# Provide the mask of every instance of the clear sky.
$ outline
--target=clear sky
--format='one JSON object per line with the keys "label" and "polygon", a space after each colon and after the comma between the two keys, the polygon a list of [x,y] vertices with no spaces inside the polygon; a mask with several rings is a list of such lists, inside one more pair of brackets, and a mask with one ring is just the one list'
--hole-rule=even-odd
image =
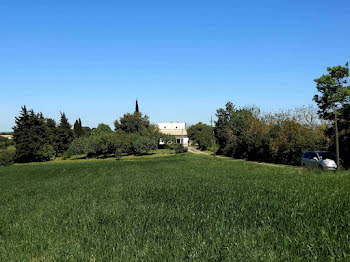
{"label": "clear sky", "polygon": [[142,112],[150,116],[151,122],[184,121],[188,123],[208,122],[218,108],[224,106],[228,100],[240,106],[256,104],[264,111],[310,104],[316,89],[313,80],[325,72],[327,66],[345,64],[350,55],[350,1],[279,1],[223,1],[183,1],[133,1],[27,0],[23,1],[9,0],[0,0],[0,131],[9,131],[14,124],[14,117],[19,114],[20,106],[24,105],[57,120],[61,110],[66,113],[71,123],[80,116],[83,124],[93,127],[102,122],[110,125],[125,112],[132,112],[137,97]]}

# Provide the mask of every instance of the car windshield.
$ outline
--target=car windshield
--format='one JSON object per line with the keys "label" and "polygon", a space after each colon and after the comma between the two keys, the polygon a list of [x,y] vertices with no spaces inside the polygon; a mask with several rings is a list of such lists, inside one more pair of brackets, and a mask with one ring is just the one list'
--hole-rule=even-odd
{"label": "car windshield", "polygon": [[318,152],[318,156],[319,155],[321,159],[328,159],[335,160],[336,157],[330,152]]}

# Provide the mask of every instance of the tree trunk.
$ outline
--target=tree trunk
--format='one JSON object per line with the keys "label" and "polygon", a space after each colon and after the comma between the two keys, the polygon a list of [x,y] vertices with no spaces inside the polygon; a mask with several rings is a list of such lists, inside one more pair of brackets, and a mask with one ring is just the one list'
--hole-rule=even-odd
{"label": "tree trunk", "polygon": [[336,159],[337,169],[340,169],[339,152],[339,138],[337,122],[337,112],[336,107],[334,107],[335,123],[335,138],[336,154]]}

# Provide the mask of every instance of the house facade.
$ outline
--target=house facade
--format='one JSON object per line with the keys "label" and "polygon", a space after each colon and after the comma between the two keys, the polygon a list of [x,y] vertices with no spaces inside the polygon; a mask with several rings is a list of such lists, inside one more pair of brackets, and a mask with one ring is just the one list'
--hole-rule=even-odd
{"label": "house facade", "polygon": [[[166,123],[158,123],[158,127],[161,133],[175,136],[176,139],[176,143],[182,144],[182,145],[187,147],[189,143],[189,140],[186,129],[186,123],[170,122]],[[160,144],[164,144],[161,140]]]}
{"label": "house facade", "polygon": [[0,135],[2,137],[9,139],[13,139],[13,135]]}

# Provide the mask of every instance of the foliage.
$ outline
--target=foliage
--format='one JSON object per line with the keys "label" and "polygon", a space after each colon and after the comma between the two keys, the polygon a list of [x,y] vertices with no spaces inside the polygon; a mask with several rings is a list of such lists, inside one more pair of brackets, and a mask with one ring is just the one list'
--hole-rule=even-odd
{"label": "foliage", "polygon": [[15,144],[16,143],[12,140],[14,139],[10,139],[3,137],[0,136],[0,150],[3,149],[5,149],[11,146],[14,146]]}
{"label": "foliage", "polygon": [[75,121],[73,130],[74,132],[74,137],[79,137],[84,135],[84,131],[82,125],[80,117],[79,119]]}
{"label": "foliage", "polygon": [[0,166],[6,166],[10,165],[14,163],[15,153],[15,149],[13,148],[8,148],[6,149],[0,150]]}
{"label": "foliage", "polygon": [[110,129],[109,125],[102,123],[100,123],[97,128],[93,129],[91,133],[91,135],[96,136],[98,136],[104,133],[111,133],[113,132],[111,128]]}
{"label": "foliage", "polygon": [[70,145],[67,152],[70,154],[68,155],[73,155],[88,154],[89,152],[88,150],[90,142],[92,138],[90,137],[85,136],[81,136],[73,140],[73,141]]}
{"label": "foliage", "polygon": [[156,149],[158,144],[154,139],[147,137],[143,137],[141,136],[135,140],[133,144],[133,149],[135,153],[140,155],[144,154],[148,154],[151,151]]}
{"label": "foliage", "polygon": [[84,126],[82,127],[83,133],[83,135],[86,136],[90,136],[92,132],[91,128],[86,126]]}
{"label": "foliage", "polygon": [[68,152],[66,151],[62,153],[62,160],[66,160],[70,158],[70,156]]}
{"label": "foliage", "polygon": [[198,144],[198,148],[201,150],[206,150],[212,146],[213,144],[213,128],[210,126],[206,124],[200,122],[195,125],[190,126],[187,131],[190,139],[196,143]]}
{"label": "foliage", "polygon": [[117,148],[115,152],[115,158],[116,160],[120,160],[122,156],[122,150],[119,148]]}
{"label": "foliage", "polygon": [[176,140],[175,136],[167,134],[161,133],[159,133],[159,140],[160,140],[164,143],[164,147],[167,148],[168,148],[172,145],[175,144]]}
{"label": "foliage", "polygon": [[188,149],[181,144],[176,144],[175,149],[175,153],[177,154],[184,153],[188,151]]}
{"label": "foliage", "polygon": [[38,154],[40,161],[48,161],[52,159],[56,154],[56,151],[54,149],[52,145],[46,144],[43,146],[42,146],[38,152]]}
{"label": "foliage", "polygon": [[350,103],[350,87],[348,77],[349,79],[349,70],[348,63],[346,63],[345,67],[338,65],[340,66],[329,67],[327,68],[328,74],[323,75],[319,78],[315,79],[317,89],[321,96],[317,95],[314,96],[314,100],[317,104],[319,108],[319,113],[322,118],[329,120],[335,118],[332,111],[334,106],[341,107],[345,105]]}
{"label": "foliage", "polygon": [[134,159],[130,161],[100,160],[66,161],[32,165],[0,167],[0,205],[1,244],[0,261],[60,261],[64,260],[85,261],[239,261],[347,261],[350,248],[348,238],[350,230],[350,207],[349,202],[350,176],[342,170],[337,176],[332,172],[305,172],[293,167],[273,167],[240,161],[232,161],[191,154],[180,154],[162,157]]}
{"label": "foliage", "polygon": [[77,138],[72,142],[68,150],[70,155],[76,155],[85,154],[89,157],[97,157],[102,156],[106,157],[113,154],[118,150],[122,153],[127,154],[139,154],[148,153],[150,147],[153,151],[154,145],[157,146],[156,140],[146,137],[142,137],[137,134],[129,134],[121,132],[101,132],[98,136],[97,134],[87,137],[85,136]]}
{"label": "foliage", "polygon": [[67,150],[74,137],[74,133],[73,132],[66,116],[65,113],[61,113],[61,117],[60,122],[57,128],[57,132],[56,137],[57,137],[56,142],[57,146],[56,147],[56,152],[58,153],[62,153]]}
{"label": "foliage", "polygon": [[[217,115],[218,119],[214,130],[219,144],[219,152],[225,155],[236,158],[245,158],[249,160],[272,162],[286,164],[299,165],[302,153],[308,149],[312,149],[323,150],[328,148],[329,140],[326,135],[327,126],[324,124],[320,124],[316,115],[311,107],[304,107],[298,108],[293,111],[282,111],[271,114],[261,115],[256,107],[248,108],[235,108],[232,103],[228,103],[225,109],[219,109]],[[313,113],[310,116],[309,112]]]}
{"label": "foliage", "polygon": [[23,162],[40,161],[41,157],[39,156],[38,152],[47,142],[47,127],[44,119],[41,114],[35,114],[33,110],[27,111],[26,106],[22,107],[21,115],[15,119],[16,126],[13,128],[14,132],[14,136],[13,140],[15,141],[16,145],[15,162]]}
{"label": "foliage", "polygon": [[[324,75],[317,79],[315,79],[317,90],[321,95],[315,95],[314,98],[319,108],[318,112],[321,118],[328,120],[333,120],[335,116],[333,111],[333,107],[337,108],[338,125],[339,135],[340,155],[345,161],[347,165],[350,165],[350,96],[349,73],[348,63],[346,63],[345,67],[341,66],[327,67],[328,74]],[[327,132],[332,139],[331,149],[334,151],[335,145],[334,140],[335,129],[334,124]]]}
{"label": "foliage", "polygon": [[147,130],[150,126],[149,117],[145,115],[144,117],[141,112],[135,112],[132,114],[128,113],[121,117],[119,121],[117,119],[114,123],[115,127],[115,131],[129,133],[136,133],[140,135],[144,135],[142,134],[147,131]]}

